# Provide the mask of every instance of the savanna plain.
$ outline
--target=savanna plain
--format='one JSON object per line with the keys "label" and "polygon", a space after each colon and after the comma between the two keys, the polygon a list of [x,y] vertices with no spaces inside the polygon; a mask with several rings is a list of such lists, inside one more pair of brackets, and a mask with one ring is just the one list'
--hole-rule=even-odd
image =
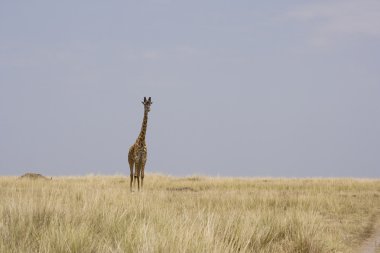
{"label": "savanna plain", "polygon": [[0,252],[258,252],[355,252],[359,246],[375,229],[375,224],[380,216],[380,180],[362,179],[284,179],[262,178],[218,178],[197,176],[187,177],[174,177],[148,173],[145,178],[143,191],[130,193],[129,188],[129,177],[121,176],[104,176],[58,177],[51,180],[10,177],[0,177]]}

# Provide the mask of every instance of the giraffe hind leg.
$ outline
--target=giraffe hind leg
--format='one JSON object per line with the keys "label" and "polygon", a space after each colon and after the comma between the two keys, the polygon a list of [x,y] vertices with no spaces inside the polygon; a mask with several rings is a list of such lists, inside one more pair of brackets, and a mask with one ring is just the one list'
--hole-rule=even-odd
{"label": "giraffe hind leg", "polygon": [[133,178],[133,174],[134,162],[132,161],[129,162],[130,170],[130,190],[132,193]]}
{"label": "giraffe hind leg", "polygon": [[128,155],[128,159],[130,170],[130,190],[132,193],[133,189],[133,185],[134,181],[133,179],[134,169],[136,169],[134,155],[135,145],[132,145],[129,150]]}

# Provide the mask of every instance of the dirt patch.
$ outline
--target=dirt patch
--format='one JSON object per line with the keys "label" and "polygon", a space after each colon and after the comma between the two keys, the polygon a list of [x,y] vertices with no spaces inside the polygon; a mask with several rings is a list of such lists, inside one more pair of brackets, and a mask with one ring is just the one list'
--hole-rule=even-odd
{"label": "dirt patch", "polygon": [[375,221],[373,232],[370,236],[370,237],[366,239],[358,249],[357,253],[374,253],[379,252],[380,248],[380,221],[378,218],[377,222]]}
{"label": "dirt patch", "polygon": [[187,191],[196,192],[196,190],[190,187],[174,187],[172,188],[167,188],[168,191]]}
{"label": "dirt patch", "polygon": [[44,176],[40,174],[34,173],[27,173],[19,177],[19,179],[39,179],[50,180],[53,178],[49,178]]}

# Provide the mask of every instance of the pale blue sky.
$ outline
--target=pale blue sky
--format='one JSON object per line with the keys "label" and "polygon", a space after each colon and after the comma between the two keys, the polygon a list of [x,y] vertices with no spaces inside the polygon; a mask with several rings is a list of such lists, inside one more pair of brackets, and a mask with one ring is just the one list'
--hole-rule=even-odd
{"label": "pale blue sky", "polygon": [[267,176],[310,177],[380,177],[380,0],[302,1],[181,1],[161,0],[139,1],[4,1],[0,2],[0,175],[17,175],[31,170],[48,175],[129,174],[127,158],[128,149],[138,136],[143,116],[143,107],[140,102],[144,96],[151,96],[154,103],[150,112],[147,132],[148,160],[146,171],[175,175]]}

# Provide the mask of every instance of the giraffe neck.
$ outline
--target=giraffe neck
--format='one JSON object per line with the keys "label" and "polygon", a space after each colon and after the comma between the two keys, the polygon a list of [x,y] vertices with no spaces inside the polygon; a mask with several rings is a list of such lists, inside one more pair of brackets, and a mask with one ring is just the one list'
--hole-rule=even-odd
{"label": "giraffe neck", "polygon": [[148,118],[148,113],[145,109],[144,112],[144,116],[141,129],[138,139],[138,142],[145,142],[145,138],[147,126]]}

